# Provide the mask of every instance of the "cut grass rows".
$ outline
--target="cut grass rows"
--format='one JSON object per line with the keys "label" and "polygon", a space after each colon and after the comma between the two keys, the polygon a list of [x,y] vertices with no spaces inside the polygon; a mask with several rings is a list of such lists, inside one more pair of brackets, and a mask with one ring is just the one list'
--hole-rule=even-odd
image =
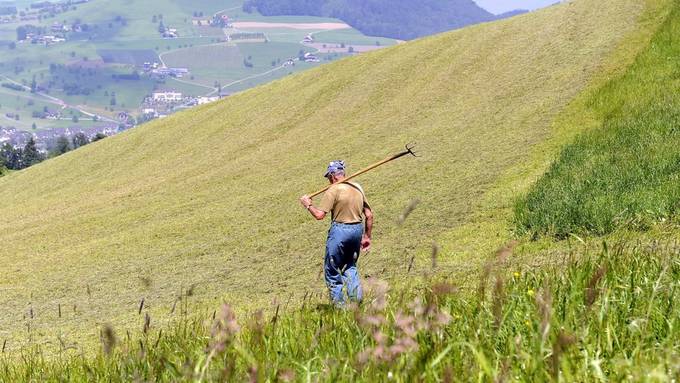
{"label": "cut grass rows", "polygon": [[[33,307],[36,342],[54,342],[58,337],[82,343],[93,342],[91,330],[107,320],[120,330],[135,324],[134,308],[144,296],[155,319],[167,314],[180,288],[197,284],[196,297],[211,305],[225,297],[238,308],[263,307],[273,300],[301,299],[305,292],[323,290],[323,280],[319,278],[326,226],[312,221],[296,199],[323,184],[323,168],[329,159],[344,158],[352,171],[376,161],[416,140],[423,157],[392,164],[360,179],[376,212],[375,244],[371,255],[362,258],[361,273],[394,280],[404,279],[412,253],[429,252],[433,239],[468,222],[485,194],[499,177],[525,161],[531,148],[549,136],[552,119],[585,87],[625,36],[636,31],[638,17],[646,8],[637,0],[615,0],[614,6],[593,0],[580,0],[494,23],[483,24],[342,60],[140,127],[0,179],[3,219],[0,223],[0,273],[6,276],[0,307],[8,315],[0,317],[0,336],[14,348],[26,341],[23,314]],[[414,197],[422,202],[402,227],[395,222],[402,210]],[[460,261],[448,272],[477,269],[479,253]],[[78,313],[57,318],[57,306],[78,306]],[[140,282],[144,277],[155,281],[149,292]],[[456,255],[448,252],[441,258],[451,259]]]}

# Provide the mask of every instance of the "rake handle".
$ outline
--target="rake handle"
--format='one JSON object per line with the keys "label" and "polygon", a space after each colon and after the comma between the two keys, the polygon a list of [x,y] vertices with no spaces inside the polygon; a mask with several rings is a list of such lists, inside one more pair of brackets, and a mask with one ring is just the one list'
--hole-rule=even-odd
{"label": "rake handle", "polygon": [[[376,163],[369,166],[345,178],[344,178],[342,182],[345,182],[376,168],[384,164],[392,161],[408,154],[412,154],[411,150],[407,150],[400,153],[396,154]],[[309,195],[310,199],[324,192],[329,189],[333,185],[328,185],[320,190],[314,193]]]}

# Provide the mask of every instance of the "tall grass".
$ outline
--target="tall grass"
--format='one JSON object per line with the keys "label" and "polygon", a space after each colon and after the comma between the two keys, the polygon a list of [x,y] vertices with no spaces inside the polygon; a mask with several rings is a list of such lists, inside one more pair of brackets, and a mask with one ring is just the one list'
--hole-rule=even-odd
{"label": "tall grass", "polygon": [[612,81],[593,95],[590,106],[603,121],[602,128],[584,133],[564,149],[558,159],[525,197],[515,205],[515,215],[519,232],[553,235],[561,239],[571,233],[603,235],[622,227],[643,231],[656,223],[676,219],[680,208],[680,156],[677,149],[680,145],[680,74],[676,61],[680,54],[680,7],[676,1],[670,15],[657,33],[648,49],[640,55],[625,75]]}
{"label": "tall grass", "polygon": [[574,252],[562,264],[546,269],[516,269],[507,262],[513,248],[503,248],[483,272],[477,290],[459,290],[451,281],[427,280],[419,290],[390,290],[385,282],[367,281],[369,295],[362,306],[338,310],[308,300],[298,309],[281,316],[277,311],[266,315],[261,311],[239,318],[226,303],[210,317],[181,320],[162,332],[146,332],[132,338],[107,327],[102,330],[102,349],[97,357],[67,356],[45,359],[38,349],[25,350],[21,358],[8,357],[0,362],[0,380],[7,381],[244,381],[384,381],[392,378],[397,381],[547,381],[559,378],[563,381],[664,381],[680,377],[680,307],[677,303],[680,274],[679,247],[675,246],[624,244],[609,247],[606,243],[598,249]]}

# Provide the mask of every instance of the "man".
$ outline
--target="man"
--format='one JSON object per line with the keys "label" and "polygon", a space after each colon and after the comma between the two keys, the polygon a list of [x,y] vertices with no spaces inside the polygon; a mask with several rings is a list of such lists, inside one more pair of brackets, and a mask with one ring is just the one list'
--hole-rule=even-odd
{"label": "man", "polygon": [[300,202],[311,214],[317,220],[323,220],[329,212],[332,220],[327,239],[324,266],[325,278],[331,299],[334,304],[341,306],[345,304],[344,285],[350,300],[357,302],[362,301],[362,291],[357,268],[357,263],[360,251],[369,251],[371,246],[371,237],[373,221],[373,214],[362,188],[357,184],[344,181],[345,177],[345,161],[331,161],[324,176],[332,185],[324,194],[318,207],[313,206],[311,198],[307,195],[300,197]]}

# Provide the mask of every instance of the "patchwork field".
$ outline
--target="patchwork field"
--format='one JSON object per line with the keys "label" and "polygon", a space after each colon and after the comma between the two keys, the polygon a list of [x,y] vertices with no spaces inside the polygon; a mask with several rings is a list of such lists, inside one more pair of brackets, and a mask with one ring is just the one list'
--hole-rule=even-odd
{"label": "patchwork field", "polygon": [[[143,99],[156,89],[166,89],[173,85],[187,96],[198,96],[217,93],[214,87],[218,84],[234,84],[223,92],[229,94],[320,64],[293,66],[270,73],[273,64],[280,67],[282,60],[298,56],[300,50],[315,51],[299,43],[307,33],[338,27],[338,20],[312,17],[268,18],[255,13],[249,14],[242,11],[243,0],[216,1],[158,0],[139,2],[93,0],[87,3],[79,4],[53,17],[0,24],[0,37],[3,53],[0,59],[0,75],[25,85],[34,81],[53,98],[89,113],[94,113],[113,119],[122,111],[136,117],[141,113]],[[270,39],[261,38],[251,43],[254,47],[233,50],[229,53],[219,47],[230,32],[219,27],[207,25],[216,14],[229,16],[232,21],[250,23],[247,31],[261,33],[271,31],[270,26],[276,25],[281,34]],[[70,27],[80,23],[87,27],[65,33],[66,41],[47,46],[28,42],[17,42],[17,28],[28,25],[46,28],[49,33],[62,34],[50,31],[54,23],[63,23]],[[105,64],[90,79],[92,91],[80,90],[77,81],[58,85],[64,78],[56,79],[55,66],[91,66],[98,62]],[[188,69],[192,75],[181,79],[151,78],[143,73],[142,67],[145,62],[162,64],[160,57],[168,57],[168,64]],[[138,81],[130,81],[124,86],[116,86],[112,74],[139,72],[143,77]],[[346,36],[346,44],[358,43],[364,36],[356,30],[347,29],[355,33]],[[176,31],[179,36],[175,38],[163,38],[159,32],[161,25]],[[117,98],[124,101],[111,105],[110,93],[115,93]],[[53,125],[52,121],[42,120],[38,123],[45,128]],[[24,129],[31,126],[32,122],[27,125],[21,123],[9,125]],[[12,113],[0,103],[0,114]],[[49,103],[49,98],[36,94],[36,99]],[[31,115],[31,110],[21,107],[22,115]],[[393,44],[394,40],[382,39],[384,46]],[[21,8],[31,6],[24,3],[16,3]],[[13,41],[17,48],[8,48]],[[344,56],[338,53],[333,59]]]}

